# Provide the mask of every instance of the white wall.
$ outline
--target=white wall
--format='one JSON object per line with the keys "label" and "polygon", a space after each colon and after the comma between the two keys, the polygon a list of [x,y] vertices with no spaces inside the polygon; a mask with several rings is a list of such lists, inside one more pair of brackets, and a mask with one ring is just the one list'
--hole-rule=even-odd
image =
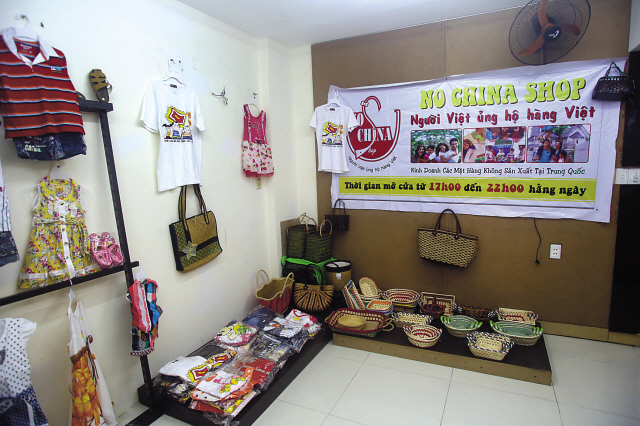
{"label": "white wall", "polygon": [[[263,268],[272,276],[279,276],[280,240],[280,221],[296,217],[302,212],[317,216],[315,173],[314,136],[307,124],[313,111],[310,47],[289,50],[269,40],[258,40],[173,0],[101,1],[89,0],[24,0],[20,2],[0,0],[0,29],[21,24],[14,15],[26,13],[43,38],[66,54],[72,82],[89,99],[95,99],[87,76],[92,68],[102,68],[114,88],[109,100],[115,105],[109,117],[131,258],[140,262],[148,276],[159,282],[159,303],[163,309],[155,351],[149,357],[152,374],[173,358],[191,351],[207,340],[230,320],[239,317],[254,305],[255,273]],[[139,122],[141,99],[149,80],[164,75],[169,57],[183,62],[183,78],[197,90],[207,127],[203,135],[203,194],[209,208],[216,214],[223,253],[211,263],[187,274],[176,273],[167,226],[177,219],[178,190],[157,193],[156,176],[159,135],[147,132]],[[95,351],[107,381],[118,415],[137,402],[136,388],[143,383],[138,359],[130,356],[130,311],[124,296],[126,284],[123,273],[77,286],[76,293],[84,302],[95,340]],[[39,324],[27,347],[32,367],[32,380],[39,400],[52,425],[63,425],[69,420],[67,381],[70,366],[66,345],[69,335],[66,314],[69,292],[62,290],[0,308],[0,317],[24,317]],[[64,170],[91,192],[85,203],[89,232],[116,231],[97,116],[84,112],[88,155],[66,160]],[[26,190],[49,172],[50,163],[18,159],[11,139],[0,143],[0,161],[11,205],[14,238],[23,259],[30,233],[32,216]],[[262,179],[262,189],[256,189],[255,179],[246,178],[241,170],[242,107],[255,91],[259,105],[267,112],[268,140],[272,146],[276,171],[274,178]],[[21,261],[0,268],[0,297],[16,293],[17,276],[22,265]],[[225,87],[229,105],[210,95]],[[188,205],[189,214],[197,212],[193,196]]]}

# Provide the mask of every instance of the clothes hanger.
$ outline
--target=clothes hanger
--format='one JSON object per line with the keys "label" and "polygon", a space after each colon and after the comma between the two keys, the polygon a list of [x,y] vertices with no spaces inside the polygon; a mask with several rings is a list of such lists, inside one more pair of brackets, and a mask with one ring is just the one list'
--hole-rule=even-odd
{"label": "clothes hanger", "polygon": [[52,179],[61,180],[70,180],[70,177],[68,173],[67,173],[62,169],[64,165],[64,161],[56,160],[58,161],[54,161],[54,163],[49,173],[49,177]]}
{"label": "clothes hanger", "polygon": [[34,31],[32,26],[27,15],[21,14],[16,15],[16,19],[26,21],[26,25],[23,27],[13,27],[14,31],[14,38],[25,40],[38,41],[40,36]]}
{"label": "clothes hanger", "polygon": [[258,94],[254,92],[253,95],[252,100],[247,103],[247,106],[250,107],[251,105],[255,106],[259,114],[261,111],[261,110],[257,103],[257,99],[256,99]]}
{"label": "clothes hanger", "polygon": [[162,81],[167,81],[173,79],[182,86],[186,86],[186,83],[182,80],[180,75],[179,70],[182,71],[182,65],[180,60],[177,65],[173,59],[168,59],[168,68]]}
{"label": "clothes hanger", "polygon": [[340,107],[342,106],[338,97],[338,91],[334,89],[330,94],[328,101],[327,106],[336,105],[334,106]]}

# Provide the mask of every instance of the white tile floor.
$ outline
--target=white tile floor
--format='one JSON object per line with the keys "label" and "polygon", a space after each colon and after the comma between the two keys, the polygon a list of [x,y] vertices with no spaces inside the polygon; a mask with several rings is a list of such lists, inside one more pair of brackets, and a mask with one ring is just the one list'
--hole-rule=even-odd
{"label": "white tile floor", "polygon": [[[255,426],[393,426],[397,425],[452,426],[529,426],[640,426],[640,348],[550,335],[544,335],[552,368],[552,386],[540,385],[335,346],[330,342],[256,422]],[[163,415],[153,426],[177,426],[186,424]],[[137,405],[119,419],[123,425],[145,409]]]}

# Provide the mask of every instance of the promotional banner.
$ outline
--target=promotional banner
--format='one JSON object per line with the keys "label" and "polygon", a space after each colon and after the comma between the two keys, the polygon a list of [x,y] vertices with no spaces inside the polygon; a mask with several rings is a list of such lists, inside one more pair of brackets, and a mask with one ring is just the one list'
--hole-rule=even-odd
{"label": "promotional banner", "polygon": [[348,133],[346,155],[349,172],[332,174],[332,204],[339,198],[344,200],[347,208],[431,212],[442,212],[446,207],[463,214],[511,217],[568,218],[609,223],[612,188],[615,170],[615,143],[618,133],[620,101],[594,101],[591,94],[599,78],[604,76],[612,60],[624,69],[625,59],[606,59],[522,67],[422,82],[347,89],[331,86],[330,93],[338,96],[339,104],[352,108],[359,126]]}

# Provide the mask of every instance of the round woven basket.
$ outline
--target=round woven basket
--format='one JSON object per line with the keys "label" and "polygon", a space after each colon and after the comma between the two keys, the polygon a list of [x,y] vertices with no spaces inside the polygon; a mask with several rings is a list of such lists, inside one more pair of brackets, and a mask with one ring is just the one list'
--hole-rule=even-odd
{"label": "round woven basket", "polygon": [[468,345],[472,353],[476,356],[498,361],[502,361],[514,344],[512,340],[508,336],[492,333],[474,331],[474,332],[467,334]]}
{"label": "round woven basket", "polygon": [[403,329],[407,335],[410,342],[414,345],[421,348],[428,348],[434,346],[437,342],[442,334],[442,330],[429,325],[413,325],[411,326],[404,326]]}
{"label": "round woven basket", "polygon": [[445,326],[447,330],[452,336],[460,338],[464,338],[470,333],[477,330],[482,326],[482,322],[480,322],[470,317],[462,315],[455,315],[450,317],[442,316],[440,318],[441,323]]}

